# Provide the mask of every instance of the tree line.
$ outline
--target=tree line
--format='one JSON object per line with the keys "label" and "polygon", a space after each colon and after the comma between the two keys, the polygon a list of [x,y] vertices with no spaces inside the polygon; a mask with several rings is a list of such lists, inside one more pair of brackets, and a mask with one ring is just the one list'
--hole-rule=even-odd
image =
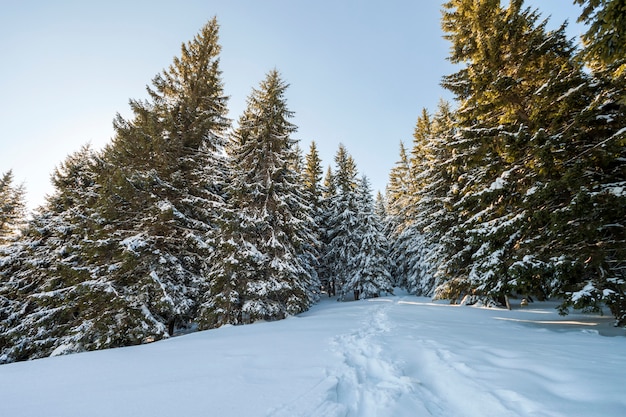
{"label": "tree line", "polygon": [[219,61],[219,26],[215,18],[208,22],[166,70],[154,77],[146,100],[130,100],[132,117],[114,119],[115,138],[98,152],[87,146],[68,156],[52,173],[53,194],[25,221],[23,187],[14,185],[11,170],[0,178],[0,363],[153,341],[196,329],[280,319],[306,310],[325,293],[343,300],[375,297],[401,286],[411,293],[465,303],[506,304],[509,297],[562,299],[561,312],[574,307],[598,312],[607,305],[620,325],[626,325],[626,162],[626,67],[625,0],[583,1],[581,19],[589,25],[581,48],[565,36],[565,25],[550,31],[538,11],[524,7],[522,0],[455,0],[444,3],[442,27],[452,46],[449,59],[461,68],[441,81],[455,96],[454,106],[442,101],[433,114],[424,109],[418,118],[410,148],[401,144],[399,160],[391,172],[385,196],[374,198],[367,177],[360,177],[354,160],[342,144],[331,167],[325,173],[314,141],[304,157],[293,135],[297,130],[285,97],[288,85],[274,69],[252,92],[235,128],[228,117]]}
{"label": "tree line", "polygon": [[292,135],[297,130],[284,95],[288,86],[273,69],[248,98],[248,106],[233,129],[229,120],[219,65],[218,23],[214,17],[190,42],[182,45],[180,56],[151,82],[148,100],[131,100],[132,119],[115,118],[115,137],[101,152],[86,146],[69,156],[52,174],[53,192],[16,235],[23,218],[23,188],[13,185],[10,171],[2,177],[0,192],[2,203],[0,261],[0,363],[96,349],[137,344],[162,339],[184,331],[278,319],[305,311],[319,298],[323,287],[339,294],[340,299],[377,296],[381,292],[392,292],[381,219],[376,215],[367,178],[358,179],[356,165],[344,146],[338,148],[335,172],[329,171],[322,185],[321,162],[314,141],[305,159]]}
{"label": "tree line", "polygon": [[433,114],[424,109],[417,121],[411,148],[401,147],[400,157],[390,176],[388,200],[398,280],[412,292],[467,303],[506,304],[510,296],[542,300],[552,296],[563,300],[560,311],[565,314],[570,307],[598,312],[607,305],[619,326],[626,325],[626,49],[626,1],[576,1],[584,6],[581,19],[589,24],[580,49],[565,35],[565,24],[551,31],[536,9],[525,8],[522,0],[512,0],[505,6],[498,0],[453,0],[444,4],[442,27],[451,45],[450,61],[461,69],[443,78],[442,85],[455,94],[456,109],[442,102]]}

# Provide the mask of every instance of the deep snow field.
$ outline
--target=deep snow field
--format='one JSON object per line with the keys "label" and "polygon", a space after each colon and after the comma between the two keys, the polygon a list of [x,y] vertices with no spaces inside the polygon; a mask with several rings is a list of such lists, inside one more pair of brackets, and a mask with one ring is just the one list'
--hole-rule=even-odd
{"label": "deep snow field", "polygon": [[574,416],[626,417],[626,330],[612,328],[612,318],[578,314],[560,317],[549,303],[535,303],[509,311],[432,303],[429,299],[403,295],[353,302],[337,302],[326,298],[304,314],[281,321],[198,332],[147,345],[49,358],[0,366],[0,417],[122,417],[195,416],[238,417],[355,416],[368,417],[439,416],[443,417]]}

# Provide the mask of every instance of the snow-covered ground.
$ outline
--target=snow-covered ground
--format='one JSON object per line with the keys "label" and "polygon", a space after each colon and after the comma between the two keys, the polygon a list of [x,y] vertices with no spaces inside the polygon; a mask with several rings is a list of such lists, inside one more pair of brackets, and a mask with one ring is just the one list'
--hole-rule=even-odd
{"label": "snow-covered ground", "polygon": [[148,345],[50,358],[0,366],[0,416],[97,417],[217,416],[222,417],[369,416],[453,416],[457,417],[558,416],[626,416],[626,340],[623,329],[611,328],[611,318],[581,315],[558,316],[551,305],[537,303],[510,311],[434,304],[427,299],[403,295],[364,301],[340,303],[326,299],[304,314],[286,320],[199,332]]}

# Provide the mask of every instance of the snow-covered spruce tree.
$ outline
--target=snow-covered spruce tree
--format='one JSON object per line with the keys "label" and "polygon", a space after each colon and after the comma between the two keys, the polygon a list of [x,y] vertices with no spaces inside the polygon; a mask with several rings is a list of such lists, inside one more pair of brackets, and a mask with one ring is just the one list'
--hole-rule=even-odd
{"label": "snow-covered spruce tree", "polygon": [[[297,175],[298,188],[302,190],[306,209],[298,212],[303,222],[301,230],[303,233],[301,240],[302,244],[299,251],[299,255],[302,264],[306,269],[311,278],[309,282],[311,287],[307,290],[312,302],[318,302],[321,291],[321,283],[318,271],[320,267],[320,259],[322,247],[320,236],[320,216],[319,218],[321,200],[316,199],[309,194],[308,184],[310,184],[307,175],[307,165],[310,161],[307,158],[311,155],[302,156],[302,151],[297,140],[294,149],[296,162],[291,166]],[[321,192],[321,185],[318,184],[319,192]]]}
{"label": "snow-covered spruce tree", "polygon": [[244,324],[259,320],[275,320],[307,310],[313,300],[309,290],[313,287],[308,265],[303,264],[302,252],[308,239],[314,239],[307,228],[309,224],[304,220],[310,211],[298,173],[294,169],[296,141],[290,137],[297,127],[288,121],[292,116],[284,96],[288,85],[282,81],[278,72],[273,69],[249,97],[247,108],[239,120],[239,125],[232,137],[228,147],[232,175],[227,186],[228,204],[223,210],[220,238],[215,252],[210,273],[210,285],[198,315],[199,326],[204,329],[229,324]]}
{"label": "snow-covered spruce tree", "polygon": [[406,225],[404,222],[404,211],[409,204],[415,193],[416,188],[414,179],[411,170],[409,158],[405,145],[401,141],[399,152],[399,159],[391,170],[387,187],[386,193],[388,212],[389,215],[403,218],[399,222],[399,233]]}
{"label": "snow-covered spruce tree", "polygon": [[[391,244],[391,255],[393,262],[393,270],[391,271],[395,287],[407,288],[407,281],[406,264],[408,259],[404,247],[407,242],[407,230],[410,225],[410,220],[407,211],[410,207],[416,191],[408,157],[404,143],[400,142],[400,158],[390,172],[389,180],[386,191],[387,222],[388,226],[387,236]],[[405,238],[400,238],[403,234]]]}
{"label": "snow-covered spruce tree", "polygon": [[589,102],[590,84],[575,54],[575,49],[564,33],[564,26],[554,31],[546,31],[546,21],[539,22],[539,13],[523,7],[523,0],[514,0],[506,7],[496,0],[467,1],[459,0],[445,3],[443,27],[452,43],[451,62],[467,65],[456,73],[444,78],[443,85],[455,93],[459,102],[457,117],[459,126],[454,149],[458,176],[459,200],[455,206],[460,216],[452,241],[463,242],[447,253],[446,262],[457,278],[467,280],[468,286],[488,297],[502,299],[509,293],[516,292],[543,297],[561,291],[562,283],[550,279],[552,266],[561,255],[544,240],[552,222],[548,219],[555,211],[568,205],[582,184],[556,185],[573,166],[573,159],[585,142],[577,118],[578,110]]}
{"label": "snow-covered spruce tree", "polygon": [[459,199],[456,181],[458,173],[456,168],[458,157],[454,152],[455,116],[447,102],[441,101],[431,119],[429,129],[420,134],[417,126],[414,135],[414,147],[412,155],[412,169],[419,173],[420,185],[416,207],[416,220],[415,225],[423,241],[420,259],[421,278],[416,288],[421,294],[432,295],[441,282],[453,272],[448,269],[448,265],[441,260],[445,258],[446,248],[454,248],[454,253],[463,242],[456,239],[455,229],[458,217],[455,206]]}
{"label": "snow-covered spruce tree", "polygon": [[131,311],[126,311],[124,301],[109,283],[98,278],[98,268],[91,264],[92,251],[107,244],[105,239],[92,239],[103,225],[95,207],[98,195],[99,159],[90,148],[85,147],[70,156],[52,173],[54,191],[33,215],[19,240],[10,245],[0,263],[0,362],[9,362],[102,347],[105,342],[109,346],[116,346],[121,338],[143,338],[129,329],[110,328],[118,321],[130,322],[136,319]]}
{"label": "snow-covered spruce tree", "polygon": [[578,103],[579,113],[578,117],[581,140],[569,162],[569,168],[558,186],[572,188],[573,197],[564,209],[556,211],[550,219],[555,228],[550,229],[551,242],[558,242],[558,249],[562,254],[561,262],[555,268],[558,275],[564,278],[566,301],[562,306],[563,313],[570,307],[599,311],[604,303],[609,307],[616,320],[617,325],[626,326],[626,228],[623,221],[626,216],[626,126],[626,16],[624,12],[626,4],[623,0],[577,1],[585,6],[580,19],[589,25],[587,33],[583,37],[584,46],[580,55],[591,72],[591,102]]}
{"label": "snow-covered spruce tree", "polygon": [[320,286],[314,291],[318,293],[323,285],[321,277],[319,272],[321,268],[321,256],[323,252],[323,237],[324,233],[323,224],[324,214],[323,202],[324,188],[322,182],[322,173],[321,161],[316,144],[313,140],[310,145],[309,152],[305,155],[304,162],[300,175],[304,192],[304,197],[310,208],[306,219],[311,237],[310,241],[304,243],[306,249],[304,256],[304,263],[310,266],[310,271],[314,284]]}
{"label": "snow-covered spruce tree", "polygon": [[331,287],[340,292],[340,297],[342,301],[348,293],[343,287],[352,279],[354,274],[356,257],[360,249],[360,239],[358,235],[358,215],[357,173],[356,164],[343,145],[340,145],[335,157],[336,168],[333,177],[335,193],[330,199],[328,210],[327,238],[328,242],[323,259],[330,282]]}
{"label": "snow-covered spruce tree", "polygon": [[[528,121],[532,103],[526,103],[542,85],[528,82],[530,69],[540,74],[541,66],[529,59],[528,49],[532,48],[536,59],[540,51],[536,40],[532,42],[532,34],[520,15],[521,1],[510,5],[510,10],[504,9],[498,1],[452,1],[445,4],[443,27],[452,43],[451,62],[468,64],[461,71],[444,78],[444,86],[455,93],[460,103],[458,114],[460,128],[455,142],[454,151],[462,156],[456,162],[460,200],[456,206],[459,217],[452,230],[444,262],[448,265],[451,281],[438,289],[437,296],[457,298],[463,290],[474,289],[489,297],[497,298],[511,289],[502,287],[508,281],[506,261],[512,258],[510,251],[520,238],[515,234],[524,218],[521,201],[526,191],[515,189],[532,186],[510,176],[525,177],[521,165],[511,169],[520,157],[511,153],[525,147],[515,143],[518,138],[516,132]],[[505,189],[504,184],[511,184],[510,189]],[[526,67],[518,70],[519,64]]]}
{"label": "snow-covered spruce tree", "polygon": [[0,175],[0,245],[9,241],[11,237],[14,237],[19,228],[24,224],[25,218],[25,208],[24,195],[25,193],[23,185],[14,186],[13,172],[10,170]]}
{"label": "snow-covered spruce tree", "polygon": [[318,274],[322,287],[327,293],[329,297],[336,295],[336,283],[331,260],[326,257],[326,253],[331,239],[330,230],[333,219],[332,206],[336,193],[336,188],[335,179],[330,165],[325,173],[321,189],[322,192],[320,204],[320,214],[318,222],[320,249],[320,254],[318,270]]}
{"label": "snow-covered spruce tree", "polygon": [[444,237],[453,226],[456,217],[451,208],[451,202],[454,196],[453,187],[455,180],[451,165],[452,159],[453,114],[447,103],[441,102],[435,115],[431,117],[425,109],[418,119],[414,133],[413,147],[405,168],[410,174],[412,191],[401,198],[402,203],[399,207],[398,215],[402,220],[403,227],[397,230],[393,248],[394,257],[398,263],[397,273],[402,276],[403,285],[409,292],[422,295],[432,295],[440,276],[445,268],[441,261],[442,257]]}
{"label": "snow-covered spruce tree", "polygon": [[387,216],[387,211],[385,199],[383,195],[380,191],[378,191],[374,202],[374,213],[377,215],[380,220],[384,222]]}
{"label": "snow-covered spruce tree", "polygon": [[391,236],[394,226],[392,219],[388,212],[388,205],[386,197],[379,190],[376,195],[374,206],[374,212],[378,217],[381,222],[382,228],[381,230],[388,246],[387,260],[388,260],[387,266],[391,281],[393,286],[395,286],[395,272],[397,268],[394,257],[392,255],[393,244],[389,238]]}
{"label": "snow-covered spruce tree", "polygon": [[179,328],[189,326],[195,316],[198,303],[208,272],[207,260],[210,256],[217,209],[222,203],[222,188],[224,181],[225,167],[222,155],[225,133],[229,125],[219,62],[218,24],[215,18],[205,25],[192,41],[182,45],[180,57],[175,58],[171,66],[153,79],[149,101],[131,101],[133,119],[125,120],[119,116],[115,122],[116,134],[111,144],[104,150],[103,158],[109,173],[104,179],[100,205],[109,228],[110,249],[100,253],[99,263],[110,265],[105,277],[127,301],[128,308],[140,311],[144,315],[146,336],[155,339],[170,336]]}
{"label": "snow-covered spruce tree", "polygon": [[377,297],[382,293],[392,294],[393,290],[391,276],[389,270],[389,244],[383,232],[383,223],[374,210],[374,203],[368,178],[362,176],[357,191],[358,205],[356,214],[357,220],[357,234],[360,240],[358,252],[351,263],[353,267],[347,280],[342,286],[341,292],[343,297],[352,291],[355,299]]}
{"label": "snow-covered spruce tree", "polygon": [[[322,180],[323,172],[321,164],[321,160],[317,148],[316,143],[313,141],[310,146],[309,152],[305,156],[305,161],[302,173],[302,179],[307,200],[311,203],[314,218],[316,219],[319,224],[322,210],[322,203],[324,191]],[[315,231],[318,236],[319,236],[319,232]]]}
{"label": "snow-covered spruce tree", "polygon": [[3,278],[9,283],[2,287],[3,300],[18,301],[2,331],[9,350],[4,360],[19,360],[56,354],[136,344],[169,336],[180,326],[186,326],[194,317],[201,286],[204,282],[214,223],[215,206],[219,205],[224,166],[221,160],[222,135],[228,125],[219,67],[218,24],[213,18],[190,43],[183,45],[181,57],[175,59],[172,66],[154,79],[149,101],[131,101],[133,120],[116,119],[116,137],[98,156],[86,149],[69,158],[53,176],[56,192],[30,225],[19,256],[29,261],[10,263],[10,270],[2,269]]}
{"label": "snow-covered spruce tree", "polygon": [[[397,283],[411,293],[418,293],[419,291],[416,285],[420,280],[421,275],[420,262],[421,257],[419,252],[423,249],[424,240],[415,224],[418,213],[416,206],[420,185],[424,180],[424,176],[414,154],[417,149],[413,149],[409,155],[402,144],[400,150],[400,159],[392,171],[390,181],[391,186],[392,207],[396,217],[397,225],[393,232],[393,248],[392,252],[396,267],[395,273],[398,278]],[[422,116],[418,118],[417,125],[425,131],[430,129],[430,119],[424,108]]]}

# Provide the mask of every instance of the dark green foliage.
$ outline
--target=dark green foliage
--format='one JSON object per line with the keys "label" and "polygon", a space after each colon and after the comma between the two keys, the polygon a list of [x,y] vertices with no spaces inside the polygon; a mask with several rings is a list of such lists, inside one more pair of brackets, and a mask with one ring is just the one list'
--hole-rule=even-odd
{"label": "dark green foliage", "polygon": [[221,191],[225,173],[224,163],[219,155],[224,143],[223,136],[228,124],[219,63],[218,24],[213,18],[190,43],[182,45],[181,54],[167,70],[153,80],[154,89],[149,89],[152,102],[131,102],[135,117],[131,122],[118,118],[116,124],[117,136],[104,153],[111,173],[106,179],[102,205],[106,208],[107,221],[115,225],[114,237],[122,250],[112,262],[116,268],[111,275],[115,280],[123,283],[137,303],[143,303],[154,317],[168,327],[170,333],[178,327],[188,325],[194,316],[197,303],[208,269],[207,260],[211,252],[209,245],[216,222],[214,210],[222,203]]}
{"label": "dark green foliage", "polygon": [[305,223],[309,233],[309,237],[303,240],[303,252],[301,256],[304,264],[307,266],[309,273],[313,279],[312,282],[318,288],[311,288],[310,292],[318,294],[322,285],[323,285],[320,272],[322,268],[321,257],[324,250],[323,241],[325,233],[324,224],[324,195],[325,189],[322,183],[322,162],[317,149],[316,143],[312,140],[309,151],[305,156],[304,164],[301,170],[300,177],[301,185],[303,189],[303,196],[309,207],[306,212]]}
{"label": "dark green foliage", "polygon": [[[457,118],[460,127],[454,148],[454,152],[463,156],[453,163],[460,195],[456,205],[459,215],[454,231],[453,245],[446,247],[453,271],[467,278],[477,293],[498,299],[511,292],[521,290],[509,270],[513,264],[518,271],[526,256],[535,256],[533,249],[538,230],[527,221],[528,216],[549,208],[534,206],[535,187],[539,188],[561,175],[573,140],[562,131],[570,128],[575,116],[572,102],[584,102],[588,83],[564,34],[564,27],[552,33],[545,30],[545,22],[538,23],[538,13],[522,7],[523,1],[513,1],[505,8],[495,1],[456,1],[447,3],[442,25],[453,45],[452,62],[467,64],[466,68],[444,79],[444,85],[455,93],[460,102]],[[562,204],[569,200],[566,196],[553,196]]]}
{"label": "dark green foliage", "polygon": [[195,315],[198,301],[207,273],[213,231],[217,224],[215,210],[222,202],[221,191],[225,173],[224,163],[220,154],[224,141],[223,137],[228,124],[219,62],[218,25],[213,18],[191,42],[182,45],[181,54],[166,71],[154,78],[148,102],[131,101],[134,118],[128,121],[118,117],[115,124],[117,136],[104,152],[103,158],[107,173],[103,178],[99,207],[110,231],[106,235],[115,242],[116,250],[99,252],[97,262],[111,266],[106,278],[121,288],[129,302],[142,307],[147,316],[164,325],[170,335],[178,328],[188,326]]}
{"label": "dark green foliage", "polygon": [[309,153],[306,154],[304,168],[302,171],[302,180],[308,198],[312,203],[316,212],[321,210],[321,203],[323,196],[322,176],[323,172],[321,164],[322,163],[317,149],[316,142],[311,142]]}

